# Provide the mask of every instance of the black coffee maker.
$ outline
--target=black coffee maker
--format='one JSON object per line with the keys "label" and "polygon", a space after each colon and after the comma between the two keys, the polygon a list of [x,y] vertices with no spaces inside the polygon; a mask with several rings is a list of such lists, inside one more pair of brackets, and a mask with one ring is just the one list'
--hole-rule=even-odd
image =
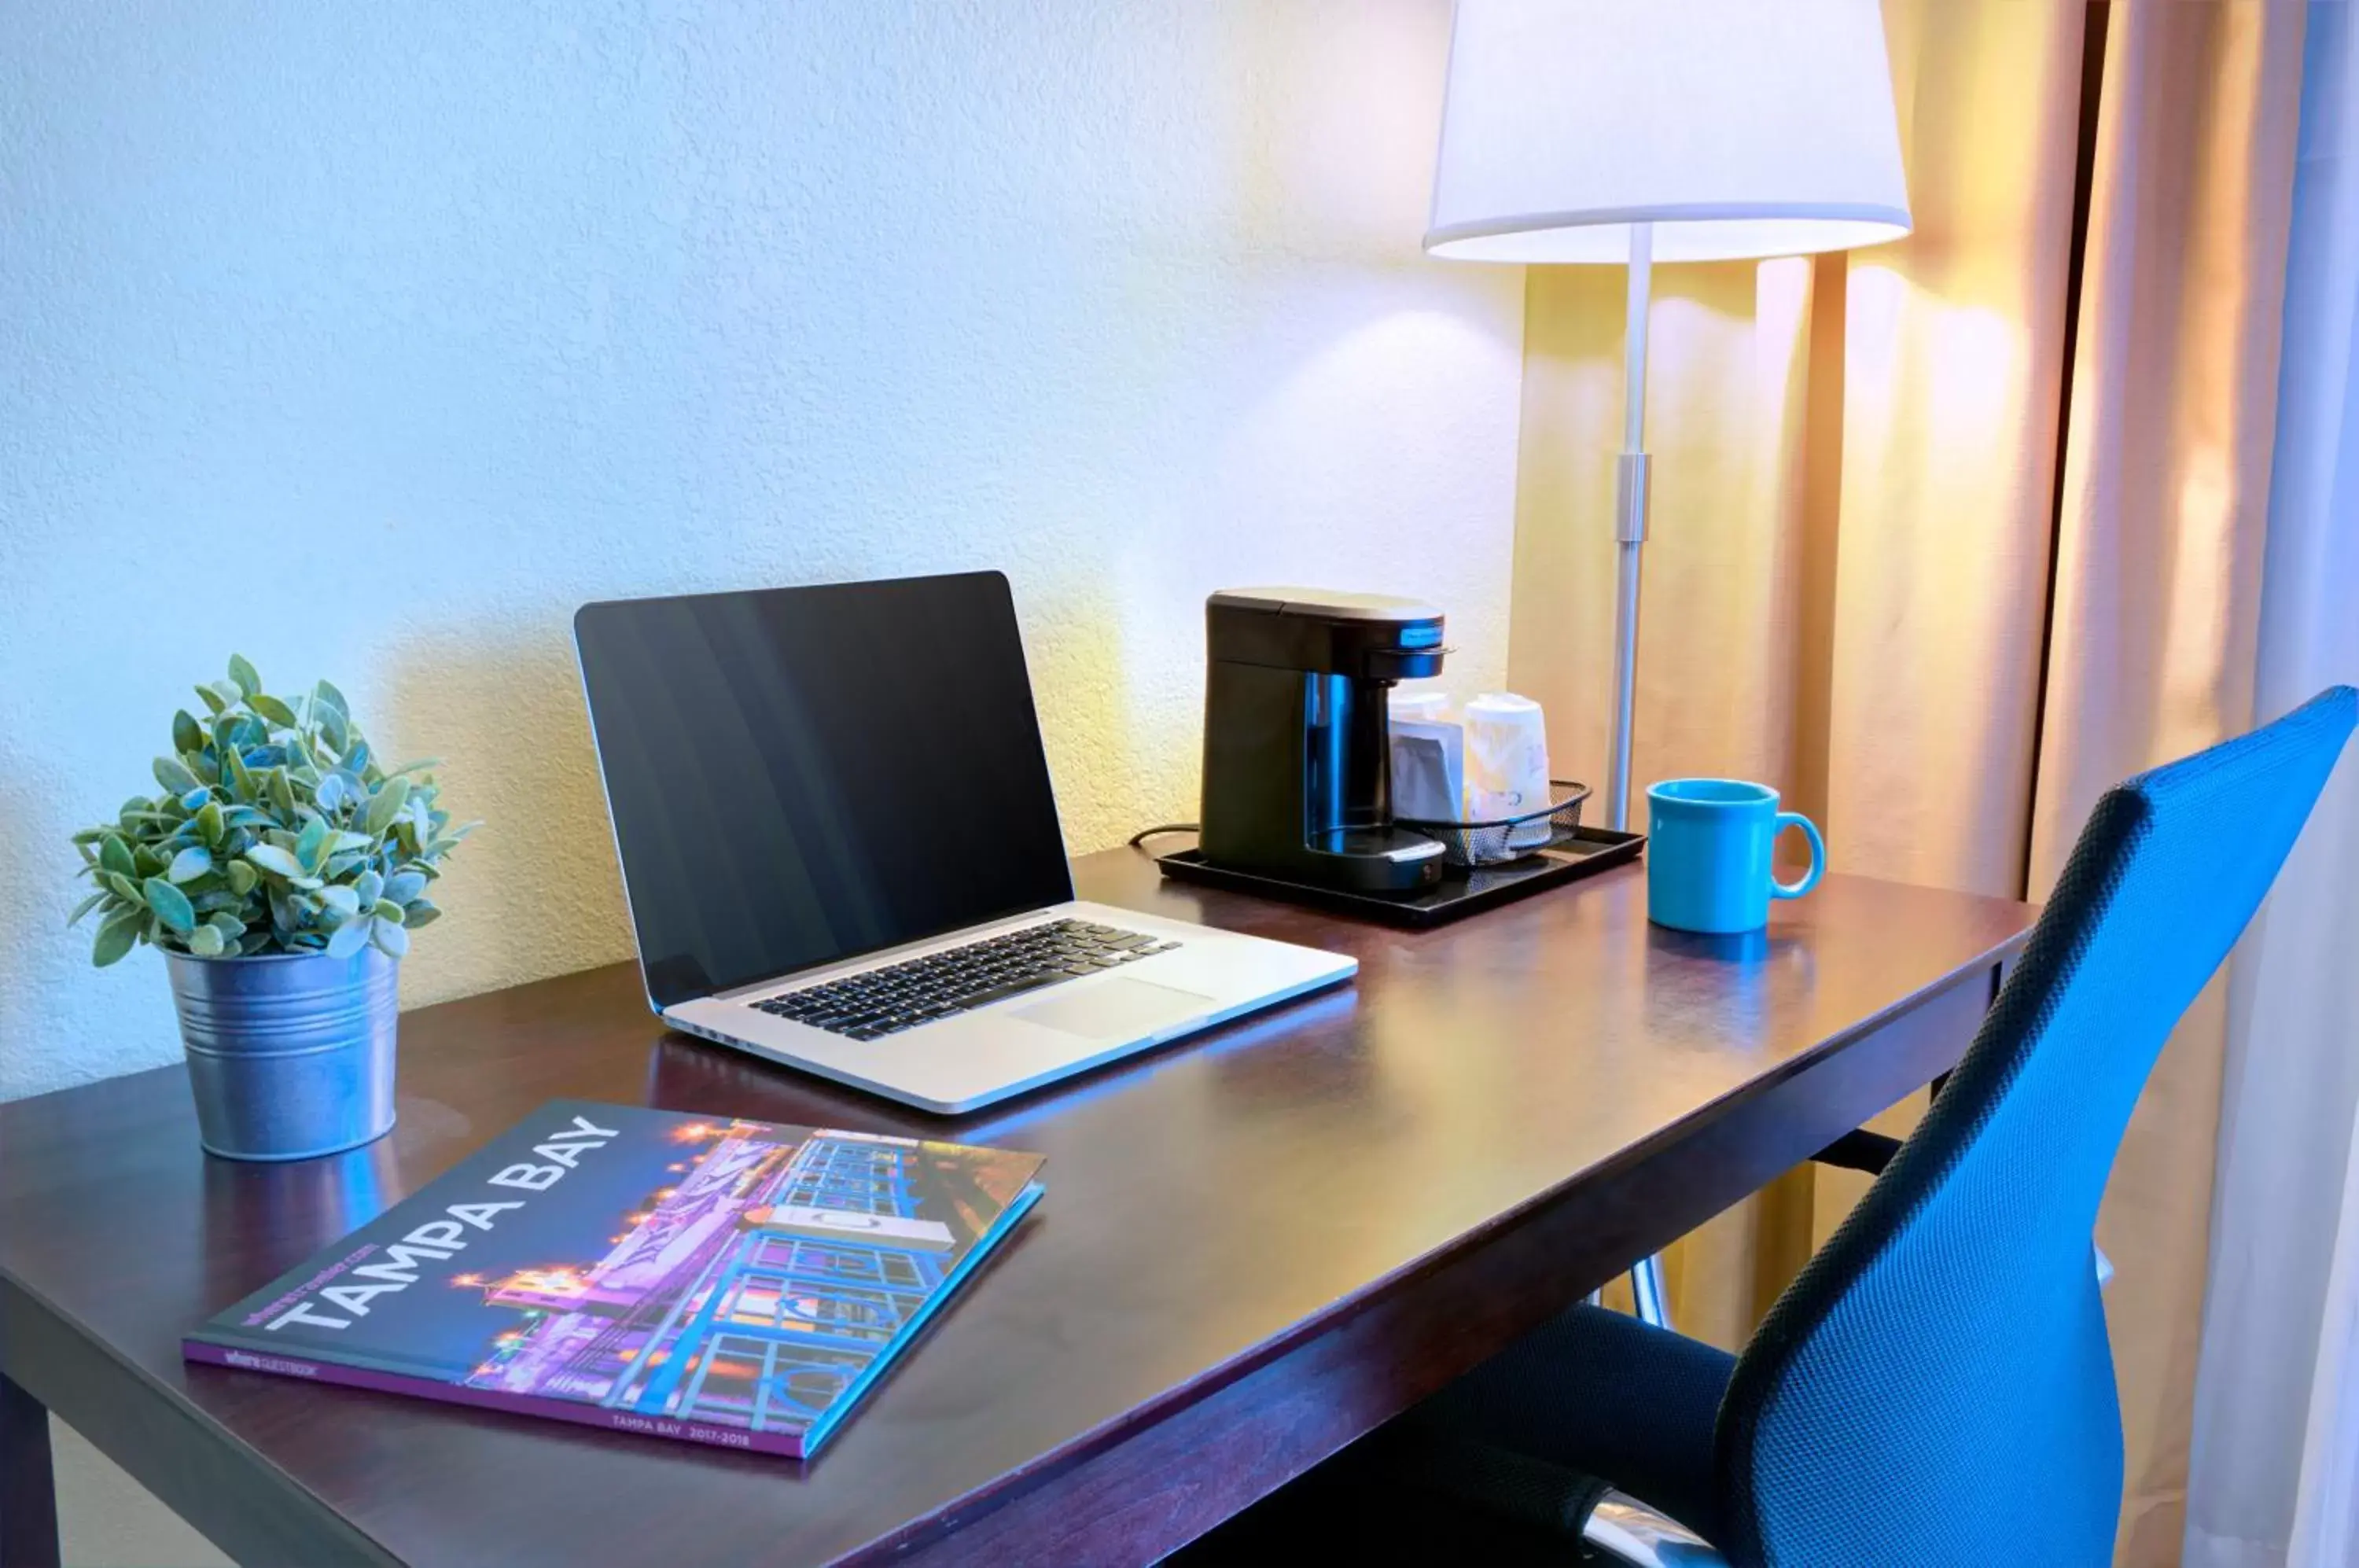
{"label": "black coffee maker", "polygon": [[1223,590],[1207,600],[1208,665],[1200,848],[1205,862],[1321,888],[1402,898],[1436,886],[1444,872],[1444,848],[1436,839],[1392,824],[1388,691],[1397,681],[1436,675],[1444,659],[1442,614],[1419,601],[1379,595],[1292,587]]}

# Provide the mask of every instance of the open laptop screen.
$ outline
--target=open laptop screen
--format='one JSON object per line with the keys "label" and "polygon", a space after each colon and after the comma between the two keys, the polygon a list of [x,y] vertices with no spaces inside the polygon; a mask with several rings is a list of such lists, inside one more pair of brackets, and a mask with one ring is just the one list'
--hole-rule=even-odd
{"label": "open laptop screen", "polygon": [[659,1007],[1071,898],[1071,882],[1008,583],[997,572],[908,580],[590,604],[575,615],[576,643],[647,989]]}

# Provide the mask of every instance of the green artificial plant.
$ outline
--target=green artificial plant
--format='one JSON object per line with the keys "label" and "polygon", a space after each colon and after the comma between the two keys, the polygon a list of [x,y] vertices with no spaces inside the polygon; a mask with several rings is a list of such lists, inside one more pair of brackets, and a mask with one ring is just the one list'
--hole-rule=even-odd
{"label": "green artificial plant", "polygon": [[320,953],[347,958],[372,942],[394,958],[407,952],[409,933],[440,912],[426,895],[448,853],[478,823],[452,827],[425,761],[382,769],[336,687],[321,680],[306,697],[290,701],[266,694],[251,662],[233,655],[226,678],[195,688],[208,716],[173,715],[171,752],[153,763],[160,793],[126,801],[114,822],[77,832],[72,839],[96,887],[73,911],[69,925],[98,913],[93,964],[111,965],[141,942],[208,958]]}

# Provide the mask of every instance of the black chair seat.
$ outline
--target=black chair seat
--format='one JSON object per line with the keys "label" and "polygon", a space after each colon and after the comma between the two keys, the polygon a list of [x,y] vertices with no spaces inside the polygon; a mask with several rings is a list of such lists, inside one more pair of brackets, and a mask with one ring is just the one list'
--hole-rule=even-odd
{"label": "black chair seat", "polygon": [[1606,1486],[1596,1475],[1610,1472],[1616,1486],[1703,1533],[1713,1525],[1711,1467],[1714,1418],[1734,1363],[1726,1354],[1620,1313],[1582,1304],[1569,1310],[1403,1418],[1170,1560],[1179,1568],[1224,1568],[1278,1563],[1431,1560],[1502,1567],[1588,1562],[1578,1542],[1582,1523]]}
{"label": "black chair seat", "polygon": [[1600,1307],[1578,1304],[1477,1368],[1412,1412],[1384,1442],[1400,1443],[1392,1461],[1404,1480],[1546,1530],[1575,1533],[1604,1485],[1600,1476],[1711,1539],[1718,1525],[1712,1465],[1716,1416],[1734,1366],[1734,1356],[1699,1342]]}

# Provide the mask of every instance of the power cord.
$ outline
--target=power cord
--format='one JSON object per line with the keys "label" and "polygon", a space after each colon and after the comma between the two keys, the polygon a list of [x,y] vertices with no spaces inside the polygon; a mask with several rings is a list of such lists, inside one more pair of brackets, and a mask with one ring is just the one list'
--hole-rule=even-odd
{"label": "power cord", "polygon": [[1169,822],[1142,829],[1128,839],[1128,846],[1136,847],[1148,838],[1160,835],[1183,833],[1195,833],[1201,832],[1201,824],[1194,822]]}

